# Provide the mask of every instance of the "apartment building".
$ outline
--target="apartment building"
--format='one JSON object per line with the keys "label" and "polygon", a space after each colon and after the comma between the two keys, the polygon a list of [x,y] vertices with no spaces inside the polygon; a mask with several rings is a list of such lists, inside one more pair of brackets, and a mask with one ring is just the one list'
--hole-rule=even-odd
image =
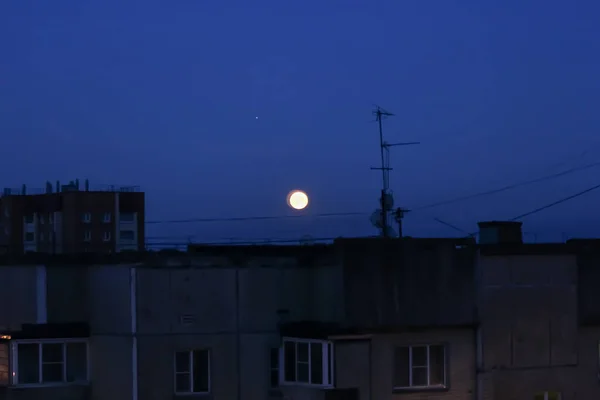
{"label": "apartment building", "polygon": [[459,239],[342,239],[331,245],[283,246],[191,246],[188,253],[172,254],[151,253],[4,256],[0,274],[0,362],[0,399],[61,399],[160,400],[195,396],[215,399],[374,400],[412,399],[537,400],[564,400],[600,398],[599,364],[600,316],[600,245],[591,240],[553,244],[522,244],[519,224],[491,223],[481,225],[481,244]]}
{"label": "apartment building", "polygon": [[35,252],[54,254],[88,252],[118,252],[126,250],[144,250],[144,223],[145,195],[136,187],[122,187],[110,186],[91,189],[87,180],[81,189],[78,179],[62,186],[58,181],[55,187],[47,182],[45,190],[4,189],[0,202],[0,245],[3,251],[12,253]]}

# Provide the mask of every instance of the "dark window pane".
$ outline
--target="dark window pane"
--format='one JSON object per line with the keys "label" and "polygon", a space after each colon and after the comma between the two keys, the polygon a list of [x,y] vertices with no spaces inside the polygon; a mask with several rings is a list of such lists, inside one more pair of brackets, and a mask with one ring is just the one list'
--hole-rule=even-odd
{"label": "dark window pane", "polygon": [[444,371],[445,367],[444,350],[445,352],[444,346],[438,345],[434,346],[430,346],[429,353],[430,378],[429,385],[444,385]]}
{"label": "dark window pane", "polygon": [[272,348],[270,351],[270,366],[273,370],[274,369],[278,368],[279,364],[279,348]]}
{"label": "dark window pane", "polygon": [[271,370],[270,377],[270,386],[271,388],[275,388],[279,387],[279,371],[277,370]]}
{"label": "dark window pane", "polygon": [[39,344],[18,344],[18,382],[23,384],[32,383],[39,383],[40,379],[39,374]]}
{"label": "dark window pane", "polygon": [[297,343],[297,361],[300,362],[308,362],[309,360],[309,347],[308,343],[304,342],[299,342],[301,343]]}
{"label": "dark window pane", "polygon": [[428,385],[427,378],[427,368],[425,367],[416,367],[412,369],[412,385],[410,386],[426,386]]}
{"label": "dark window pane", "polygon": [[394,387],[410,387],[409,376],[410,367],[409,364],[409,347],[400,347],[395,349],[394,360]]}
{"label": "dark window pane", "polygon": [[323,384],[323,351],[321,343],[311,343],[310,346],[311,358],[310,369],[311,377],[310,382],[313,384]]}
{"label": "dark window pane", "polygon": [[296,365],[295,346],[295,342],[284,342],[284,377],[286,382],[291,382],[295,381],[296,375]]}
{"label": "dark window pane", "polygon": [[184,372],[190,372],[190,352],[186,351],[184,352],[176,352],[175,355],[175,370],[177,373]]}
{"label": "dark window pane", "polygon": [[63,362],[63,343],[46,343],[42,345],[42,363],[50,363]]}
{"label": "dark window pane", "polygon": [[198,350],[193,352],[193,391],[197,393],[200,392],[209,392],[210,367],[209,362],[209,350]]}
{"label": "dark window pane", "polygon": [[87,343],[68,343],[66,349],[67,354],[66,377],[67,382],[75,382],[86,381],[88,380],[87,369]]}
{"label": "dark window pane", "polygon": [[63,382],[63,363],[42,363],[42,382],[46,383]]}
{"label": "dark window pane", "polygon": [[190,381],[190,374],[188,373],[182,373],[180,374],[176,374],[175,381],[175,391],[178,393],[187,393],[191,392]]}
{"label": "dark window pane", "polygon": [[297,365],[297,377],[296,381],[298,382],[305,383],[309,383],[309,364],[307,363],[302,363],[298,362]]}
{"label": "dark window pane", "polygon": [[415,347],[412,347],[412,366],[415,367],[423,367],[427,365],[427,347],[425,346],[419,346]]}

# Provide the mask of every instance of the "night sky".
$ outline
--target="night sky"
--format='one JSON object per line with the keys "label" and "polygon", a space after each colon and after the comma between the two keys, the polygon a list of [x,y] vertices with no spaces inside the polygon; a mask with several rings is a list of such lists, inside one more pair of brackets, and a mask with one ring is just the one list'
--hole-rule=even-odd
{"label": "night sky", "polygon": [[[397,205],[414,208],[531,179],[598,161],[600,145],[600,2],[592,0],[400,1],[385,0],[345,1],[66,0],[46,1],[7,0],[0,2],[0,185],[42,187],[48,181],[89,178],[92,184],[140,185],[146,192],[148,221],[206,218],[249,217],[293,214],[284,201],[289,190],[305,189],[312,200],[303,217],[291,220],[148,224],[148,235],[158,242],[205,241],[375,235],[367,217],[378,205],[380,174],[369,169],[379,162],[378,135],[371,111],[375,103],[397,114],[383,123],[388,142],[421,141],[420,145],[393,149],[391,184]],[[468,232],[475,230],[477,220],[508,219],[600,183],[599,167],[488,196],[415,211],[405,218],[405,234],[416,236],[460,236],[461,232],[435,221],[435,217]],[[550,241],[573,236],[600,236],[599,190],[523,219],[527,240]],[[314,214],[356,211],[365,215],[324,218]]]}

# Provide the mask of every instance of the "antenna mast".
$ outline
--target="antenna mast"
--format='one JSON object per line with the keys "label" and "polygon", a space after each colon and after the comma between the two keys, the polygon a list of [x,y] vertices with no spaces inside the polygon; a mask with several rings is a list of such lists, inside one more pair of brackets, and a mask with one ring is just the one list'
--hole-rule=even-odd
{"label": "antenna mast", "polygon": [[[389,148],[394,146],[413,145],[420,144],[420,142],[410,142],[389,144],[384,141],[383,134],[383,127],[382,120],[387,117],[394,116],[394,114],[385,110],[378,105],[373,112],[378,124],[380,152],[381,162],[380,167],[374,167],[370,169],[382,171],[382,184],[380,202],[381,210],[377,210],[372,217],[372,223],[381,229],[382,236],[387,239],[390,235],[389,218],[389,212],[393,207],[393,198],[389,188],[389,173],[392,169],[390,166],[390,157]],[[402,219],[406,210],[398,208],[395,213],[395,218],[399,228],[398,236],[402,237]]]}

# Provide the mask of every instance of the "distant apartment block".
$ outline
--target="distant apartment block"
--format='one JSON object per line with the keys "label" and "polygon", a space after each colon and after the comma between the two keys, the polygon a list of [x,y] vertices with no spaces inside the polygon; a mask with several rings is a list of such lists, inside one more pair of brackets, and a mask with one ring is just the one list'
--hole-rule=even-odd
{"label": "distant apartment block", "polygon": [[48,182],[44,190],[29,190],[24,186],[19,189],[5,188],[0,199],[0,250],[5,253],[24,253],[31,252],[55,254],[65,253],[138,251],[144,249],[145,234],[144,223],[145,195],[136,186],[109,186],[91,189],[87,180],[81,189],[78,179],[62,186],[58,181],[55,186]]}

